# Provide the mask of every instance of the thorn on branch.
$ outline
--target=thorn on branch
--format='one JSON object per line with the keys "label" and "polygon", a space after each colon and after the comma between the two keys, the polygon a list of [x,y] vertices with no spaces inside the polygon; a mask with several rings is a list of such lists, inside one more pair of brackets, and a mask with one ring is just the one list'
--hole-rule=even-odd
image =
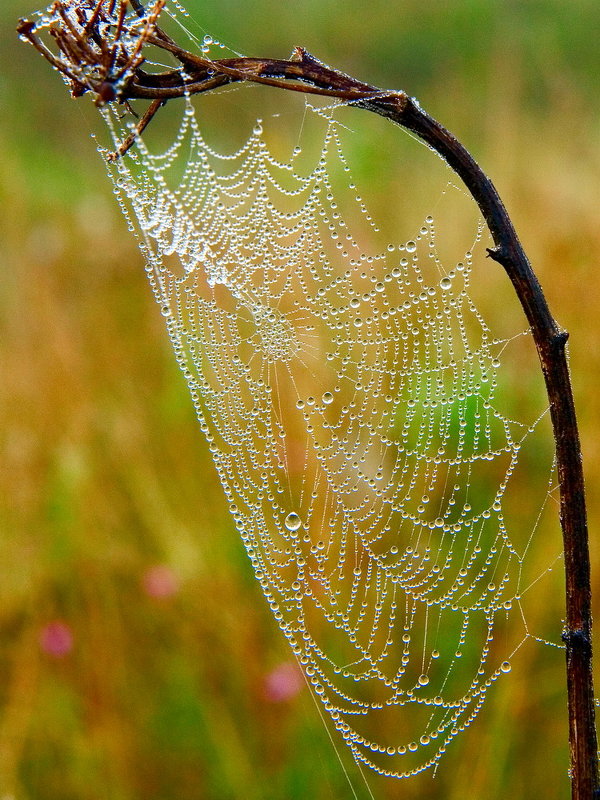
{"label": "thorn on branch", "polygon": [[486,248],[487,256],[491,258],[505,268],[510,263],[511,259],[510,254],[507,249],[500,246],[497,246],[492,248]]}
{"label": "thorn on branch", "polygon": [[312,67],[318,67],[322,68],[325,67],[324,63],[312,55],[304,48],[300,46],[295,47],[290,60],[296,62]]}
{"label": "thorn on branch", "polygon": [[555,350],[563,350],[569,338],[569,333],[566,331],[560,331],[554,336],[552,341],[552,345]]}

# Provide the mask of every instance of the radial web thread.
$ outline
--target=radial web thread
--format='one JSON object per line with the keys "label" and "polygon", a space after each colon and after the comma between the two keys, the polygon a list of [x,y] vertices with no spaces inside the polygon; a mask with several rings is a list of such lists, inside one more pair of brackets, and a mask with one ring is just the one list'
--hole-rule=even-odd
{"label": "radial web thread", "polygon": [[[299,169],[300,147],[286,160],[276,159],[265,142],[261,122],[235,154],[217,153],[204,138],[189,100],[173,145],[158,156],[138,141],[137,152],[109,165],[118,198],[141,242],[149,279],[190,392],[234,520],[270,608],[316,695],[356,759],[386,776],[407,776],[436,765],[451,740],[475,719],[490,687],[511,665],[493,644],[498,623],[519,612],[523,565],[530,538],[513,539],[502,503],[523,442],[534,426],[505,417],[495,399],[505,340],[495,339],[469,295],[474,248],[480,247],[481,230],[462,260],[446,266],[438,255],[435,220],[428,215],[412,239],[369,252],[364,232],[376,227],[355,188],[342,149],[334,108],[306,110],[324,120],[323,150],[310,170]],[[340,213],[330,175],[334,164],[350,189],[354,213]],[[123,138],[122,123],[105,111],[115,142]]]}

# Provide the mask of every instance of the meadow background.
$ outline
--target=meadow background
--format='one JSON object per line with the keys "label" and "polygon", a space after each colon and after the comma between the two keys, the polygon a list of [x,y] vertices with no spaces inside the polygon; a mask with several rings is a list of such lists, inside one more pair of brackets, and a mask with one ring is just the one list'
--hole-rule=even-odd
{"label": "meadow background", "polygon": [[[18,18],[36,9],[22,0],[3,0],[0,10],[0,470],[0,799],[7,800],[339,800],[370,795],[347,753],[340,753],[350,786],[309,693],[298,680],[283,639],[270,616],[236,534],[156,308],[144,280],[141,257],[119,213],[90,133],[100,127],[90,102],[70,100],[60,79],[13,33]],[[195,24],[243,53],[285,57],[299,43],[335,67],[380,86],[404,88],[457,134],[497,183],[559,323],[571,333],[570,355],[587,475],[596,614],[600,619],[600,444],[599,435],[600,316],[598,287],[600,155],[598,8],[596,0],[441,0],[404,2],[307,0],[301,4],[187,0]],[[532,646],[516,659],[510,676],[498,684],[479,720],[454,743],[434,778],[428,773],[412,782],[369,781],[374,798],[567,798],[567,730],[562,651]],[[559,568],[541,585],[533,612],[535,628],[559,637],[562,582]]]}

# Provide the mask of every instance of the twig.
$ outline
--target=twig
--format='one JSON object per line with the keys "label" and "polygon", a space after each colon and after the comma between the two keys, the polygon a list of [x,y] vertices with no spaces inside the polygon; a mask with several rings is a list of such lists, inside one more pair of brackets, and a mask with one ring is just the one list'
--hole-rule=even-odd
{"label": "twig", "polygon": [[108,154],[107,159],[110,161],[115,161],[126,153],[141,134],[159,109],[166,101],[160,99],[156,99],[151,102],[146,111],[128,137],[127,136],[115,151]]}

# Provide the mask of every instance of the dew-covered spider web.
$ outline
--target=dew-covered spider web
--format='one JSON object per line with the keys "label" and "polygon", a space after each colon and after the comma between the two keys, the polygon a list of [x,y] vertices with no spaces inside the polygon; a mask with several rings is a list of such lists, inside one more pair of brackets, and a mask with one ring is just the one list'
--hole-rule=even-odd
{"label": "dew-covered spider web", "polygon": [[[354,235],[353,224],[339,213],[329,175],[332,160],[348,178],[359,227],[377,228],[351,181],[333,109],[306,112],[326,117],[322,152],[310,173],[296,171],[297,148],[285,163],[270,154],[259,122],[244,145],[232,154],[219,153],[205,141],[190,103],[172,148],[155,156],[139,143],[139,165],[125,158],[111,167],[117,193],[139,232],[148,275],[220,477],[234,519],[268,603],[312,687],[357,760],[386,775],[405,776],[435,765],[451,740],[475,719],[492,684],[511,667],[506,653],[500,658],[492,647],[497,623],[519,611],[523,564],[531,539],[515,540],[502,506],[523,442],[536,425],[506,417],[495,400],[505,339],[496,339],[470,298],[472,249],[453,265],[440,262],[437,254],[435,221],[428,215],[412,239],[369,251]],[[177,186],[168,182],[171,169],[177,170]],[[479,229],[473,249],[481,247]]]}
{"label": "dew-covered spider web", "polygon": [[[483,225],[476,225],[460,256],[449,261],[442,256],[437,221],[428,213],[401,242],[384,238],[359,189],[344,150],[345,127],[338,117],[341,106],[304,104],[302,131],[319,131],[319,147],[307,156],[299,132],[288,150],[266,130],[269,120],[255,122],[241,145],[217,147],[205,134],[203,98],[196,107],[186,98],[170,146],[153,149],[142,136],[128,154],[108,165],[116,194],[145,255],[146,270],[223,487],[229,508],[266,599],[311,688],[356,760],[384,775],[404,777],[436,766],[451,741],[476,718],[493,684],[511,669],[510,658],[531,633],[521,599],[552,560],[529,568],[527,561],[539,518],[554,486],[551,463],[532,519],[521,520],[509,498],[522,451],[546,413],[523,419],[502,384],[503,358],[513,340],[528,338],[526,330],[509,336],[494,334],[472,296],[473,261],[485,257]],[[116,146],[128,135],[127,122],[108,108],[103,112]],[[450,207],[460,193],[448,185]]]}

